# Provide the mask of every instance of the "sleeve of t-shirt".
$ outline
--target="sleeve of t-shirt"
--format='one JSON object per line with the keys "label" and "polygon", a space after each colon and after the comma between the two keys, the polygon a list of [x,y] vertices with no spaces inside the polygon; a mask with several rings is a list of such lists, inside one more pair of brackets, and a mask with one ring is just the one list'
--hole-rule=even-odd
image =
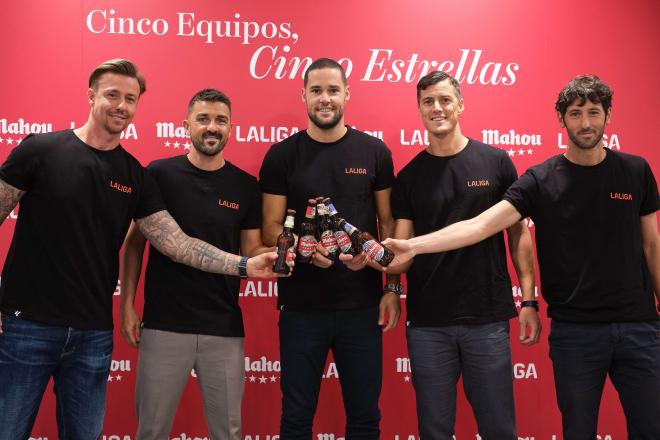
{"label": "sleeve of t-shirt", "polygon": [[134,219],[138,219],[146,217],[152,214],[166,209],[166,206],[163,200],[156,182],[147,170],[146,168],[142,168],[143,182],[140,192],[138,204],[137,208],[134,214]]}
{"label": "sleeve of t-shirt", "polygon": [[644,175],[645,180],[644,185],[644,196],[640,208],[640,216],[648,215],[660,209],[660,200],[658,192],[657,184],[652,171],[650,167],[646,161],[644,161]]}
{"label": "sleeve of t-shirt", "polygon": [[502,156],[501,163],[501,190],[503,195],[506,191],[518,178],[518,174],[516,169],[508,154]]}
{"label": "sleeve of t-shirt", "polygon": [[392,156],[390,151],[383,143],[383,148],[379,149],[376,166],[376,172],[374,188],[375,191],[380,191],[392,187],[395,179],[394,174]]}
{"label": "sleeve of t-shirt", "polygon": [[261,228],[262,222],[262,202],[261,195],[259,191],[259,187],[255,179],[254,183],[249,186],[250,198],[250,202],[248,210],[241,223],[241,230],[253,229],[257,229]]}
{"label": "sleeve of t-shirt", "polygon": [[286,161],[282,149],[277,146],[272,146],[264,158],[259,173],[259,185],[262,192],[270,194],[281,195],[288,195],[287,174],[287,170]]}
{"label": "sleeve of t-shirt", "polygon": [[531,217],[534,215],[535,209],[535,203],[538,198],[539,189],[537,180],[533,171],[528,169],[519,179],[514,182],[504,194],[503,199],[511,203],[521,216],[522,218]]}
{"label": "sleeve of t-shirt", "polygon": [[400,172],[394,183],[391,196],[391,206],[393,217],[396,219],[406,219],[413,220],[413,213],[409,202],[410,198],[406,196],[407,190],[406,179]]}
{"label": "sleeve of t-shirt", "polygon": [[40,157],[41,146],[33,135],[29,135],[17,146],[12,151],[0,168],[0,180],[22,191],[29,191],[32,187]]}

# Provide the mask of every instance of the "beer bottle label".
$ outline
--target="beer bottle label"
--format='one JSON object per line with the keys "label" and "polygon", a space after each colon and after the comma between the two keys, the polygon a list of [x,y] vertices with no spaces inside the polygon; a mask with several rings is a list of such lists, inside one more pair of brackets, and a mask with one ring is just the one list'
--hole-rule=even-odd
{"label": "beer bottle label", "polygon": [[307,218],[311,218],[315,217],[316,210],[315,207],[311,206],[308,206],[306,212],[306,216]]}
{"label": "beer bottle label", "polygon": [[299,238],[298,251],[301,256],[306,257],[311,256],[314,251],[316,247],[317,242],[314,236],[310,235],[305,235]]}
{"label": "beer bottle label", "polygon": [[323,247],[331,253],[334,253],[337,249],[337,243],[334,235],[331,230],[327,230],[322,233],[321,238],[321,242]]}
{"label": "beer bottle label", "polygon": [[335,236],[337,244],[342,253],[347,253],[351,250],[352,246],[352,242],[348,234],[344,231],[339,230],[335,232]]}
{"label": "beer bottle label", "polygon": [[363,250],[369,258],[375,261],[380,261],[383,257],[384,253],[384,249],[377,241],[373,240],[367,240],[363,245]]}

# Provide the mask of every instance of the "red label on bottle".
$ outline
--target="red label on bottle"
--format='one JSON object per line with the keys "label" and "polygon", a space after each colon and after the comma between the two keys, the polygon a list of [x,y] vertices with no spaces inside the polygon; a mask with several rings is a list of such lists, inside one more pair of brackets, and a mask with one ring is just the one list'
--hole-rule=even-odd
{"label": "red label on bottle", "polygon": [[383,257],[384,253],[384,249],[377,241],[373,240],[367,240],[363,245],[363,249],[369,258],[375,261],[380,261]]}
{"label": "red label on bottle", "polygon": [[311,235],[306,235],[299,238],[298,250],[299,254],[303,256],[303,257],[307,257],[311,256],[315,249],[317,244],[315,237]]}
{"label": "red label on bottle", "polygon": [[343,253],[347,253],[351,250],[352,246],[352,242],[349,236],[346,232],[342,231],[336,231],[335,234],[336,241],[339,248]]}
{"label": "red label on bottle", "polygon": [[321,238],[321,242],[324,248],[330,252],[332,253],[336,251],[337,249],[337,243],[334,235],[332,231],[328,230],[322,233]]}

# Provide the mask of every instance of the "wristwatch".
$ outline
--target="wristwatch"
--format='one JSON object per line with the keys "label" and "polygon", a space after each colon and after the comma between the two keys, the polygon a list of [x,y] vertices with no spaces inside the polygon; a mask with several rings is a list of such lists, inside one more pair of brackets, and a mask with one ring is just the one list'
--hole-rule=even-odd
{"label": "wristwatch", "polygon": [[388,292],[392,292],[399,296],[403,293],[403,287],[402,283],[398,282],[400,283],[389,283],[385,284],[383,289],[383,293]]}
{"label": "wristwatch", "polygon": [[526,307],[533,307],[537,312],[539,309],[539,304],[537,300],[527,300],[521,302],[521,308]]}
{"label": "wristwatch", "polygon": [[247,268],[248,257],[244,256],[241,256],[238,266],[239,277],[242,278],[246,278],[248,277]]}

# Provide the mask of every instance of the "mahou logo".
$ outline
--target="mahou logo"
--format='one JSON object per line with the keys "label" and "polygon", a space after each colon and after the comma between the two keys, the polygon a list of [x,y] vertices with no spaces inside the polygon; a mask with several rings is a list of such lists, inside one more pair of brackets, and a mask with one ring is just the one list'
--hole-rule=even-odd
{"label": "mahou logo", "polygon": [[280,377],[281,367],[279,359],[274,361],[268,359],[265,355],[255,359],[246,356],[244,359],[245,363],[246,383],[262,384],[273,383],[277,383]]}
{"label": "mahou logo", "polygon": [[403,382],[411,382],[411,368],[410,359],[407,357],[399,357],[394,359],[395,365],[395,371],[403,376]]}
{"label": "mahou logo", "polygon": [[107,380],[108,383],[114,383],[124,381],[126,374],[132,371],[131,364],[131,360],[126,359],[118,360],[111,360],[110,373]]}
{"label": "mahou logo", "polygon": [[318,433],[316,437],[317,440],[345,440],[345,437],[342,437],[337,435],[333,433]]}

